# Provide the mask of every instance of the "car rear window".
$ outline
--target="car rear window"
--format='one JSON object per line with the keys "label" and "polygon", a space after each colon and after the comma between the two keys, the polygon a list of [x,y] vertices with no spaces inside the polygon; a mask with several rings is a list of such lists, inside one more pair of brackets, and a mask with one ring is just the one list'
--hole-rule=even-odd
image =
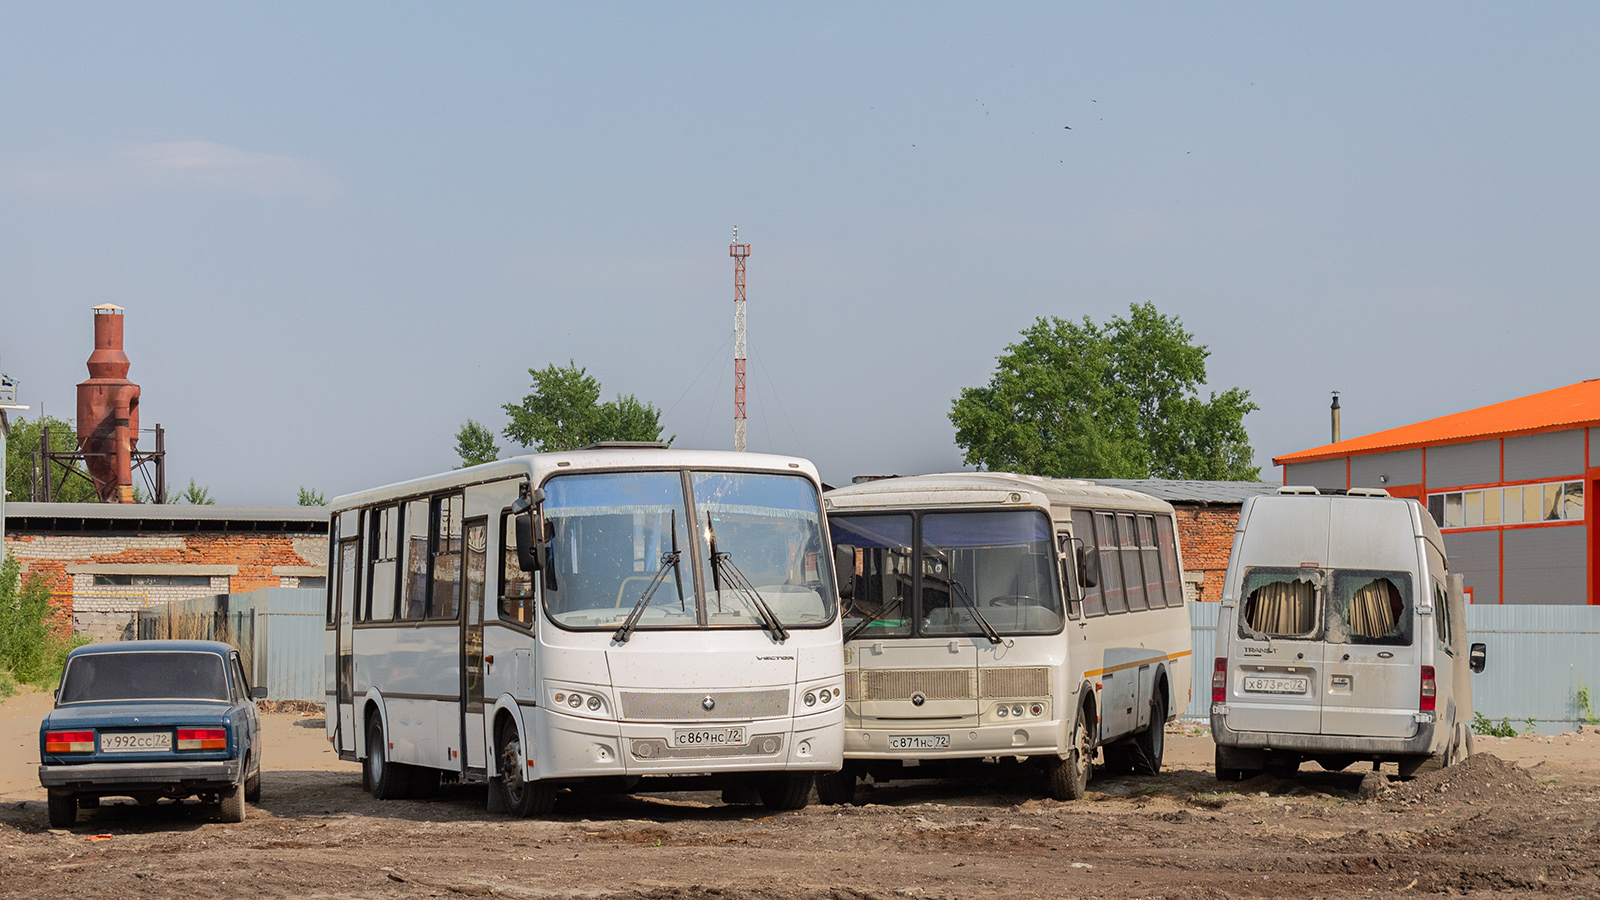
{"label": "car rear window", "polygon": [[60,703],[150,699],[229,700],[229,691],[223,658],[211,653],[175,651],[171,652],[126,652],[87,654],[72,659],[64,674],[60,692]]}

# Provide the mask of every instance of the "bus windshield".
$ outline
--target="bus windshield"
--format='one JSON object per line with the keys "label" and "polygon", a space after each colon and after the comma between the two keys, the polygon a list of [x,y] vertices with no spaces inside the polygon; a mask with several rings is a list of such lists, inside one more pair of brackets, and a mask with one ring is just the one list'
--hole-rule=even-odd
{"label": "bus windshield", "polygon": [[545,482],[543,512],[551,542],[541,592],[548,617],[568,629],[617,629],[650,591],[634,627],[640,630],[731,626],[780,630],[782,626],[820,626],[832,620],[836,592],[824,543],[817,492],[809,480],[799,476],[743,473],[658,471],[584,473],[556,476]]}

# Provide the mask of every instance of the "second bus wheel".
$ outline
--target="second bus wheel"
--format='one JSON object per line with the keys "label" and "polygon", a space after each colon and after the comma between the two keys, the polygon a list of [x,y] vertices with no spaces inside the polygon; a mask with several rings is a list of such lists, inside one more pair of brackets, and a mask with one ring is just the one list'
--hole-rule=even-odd
{"label": "second bus wheel", "polygon": [[757,789],[763,803],[767,808],[775,810],[796,810],[804,808],[808,803],[814,780],[812,773],[783,772],[763,776],[758,780]]}
{"label": "second bus wheel", "polygon": [[1137,775],[1153,776],[1159,774],[1164,753],[1164,731],[1167,712],[1163,687],[1159,686],[1152,701],[1150,721],[1146,731],[1137,736],[1134,743],[1133,768]]}
{"label": "second bus wheel", "polygon": [[492,782],[491,789],[499,793],[498,805],[502,805],[509,814],[519,818],[551,812],[555,806],[556,788],[547,781],[525,779],[527,751],[515,723],[507,718],[498,730],[497,745],[500,775]]}
{"label": "second bus wheel", "polygon": [[816,786],[819,802],[829,805],[848,805],[854,803],[857,777],[851,767],[847,766],[837,772],[817,774],[816,779]]}

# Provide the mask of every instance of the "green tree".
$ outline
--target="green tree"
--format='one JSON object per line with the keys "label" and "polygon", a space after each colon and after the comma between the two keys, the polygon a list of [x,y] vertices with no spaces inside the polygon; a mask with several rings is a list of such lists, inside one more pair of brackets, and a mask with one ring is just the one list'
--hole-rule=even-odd
{"label": "green tree", "polygon": [[1197,392],[1205,384],[1207,347],[1195,343],[1176,317],[1166,317],[1148,303],[1131,305],[1129,318],[1114,317],[1102,326],[1085,317],[1081,323],[1053,317],[1039,319],[998,358],[995,372],[987,386],[964,388],[953,402],[950,417],[966,462],[987,469],[1060,477],[1252,480],[1259,476],[1242,418],[1257,407],[1239,387],[1202,399]]}
{"label": "green tree", "polygon": [[494,434],[490,429],[474,420],[469,418],[457,434],[456,451],[461,460],[461,467],[470,466],[493,461],[499,458],[500,449],[495,443]]}
{"label": "green tree", "polygon": [[[18,418],[12,422],[6,444],[5,487],[10,491],[9,498],[12,502],[29,500],[35,481],[36,462],[35,455],[40,449],[43,437],[43,426],[49,426],[51,450],[71,451],[77,448],[76,430],[72,423],[48,415],[32,419]],[[59,502],[98,502],[98,497],[92,481],[82,463],[73,463],[71,474],[67,474],[60,465],[50,465],[53,490],[52,499]]]}
{"label": "green tree", "polygon": [[84,640],[75,641],[50,621],[53,612],[49,584],[38,572],[30,573],[26,580],[20,579],[20,562],[13,556],[7,553],[0,565],[0,672],[9,672],[16,680],[46,687],[59,676],[66,652]]}
{"label": "green tree", "polygon": [[552,364],[541,370],[529,369],[533,390],[519,403],[508,403],[503,406],[511,420],[503,432],[506,438],[542,452],[573,450],[596,442],[616,440],[656,441],[661,439],[660,410],[630,395],[619,395],[615,401],[599,402],[601,387],[599,382],[570,360],[566,368]]}
{"label": "green tree", "polygon": [[198,486],[193,478],[191,478],[188,487],[174,494],[169,493],[168,504],[215,505],[215,501],[210,497],[208,486]]}
{"label": "green tree", "polygon": [[297,502],[299,506],[326,506],[326,501],[324,495],[320,492],[300,485]]}

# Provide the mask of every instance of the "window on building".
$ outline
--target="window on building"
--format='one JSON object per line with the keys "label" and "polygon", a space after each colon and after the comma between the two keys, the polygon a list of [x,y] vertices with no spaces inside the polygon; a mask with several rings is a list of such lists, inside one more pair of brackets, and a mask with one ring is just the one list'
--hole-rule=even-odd
{"label": "window on building", "polygon": [[1584,517],[1584,493],[1582,480],[1430,494],[1428,498],[1428,510],[1440,528],[1478,527],[1496,525],[1510,525],[1551,521],[1581,521]]}
{"label": "window on building", "polygon": [[301,576],[297,578],[297,586],[301,588],[308,588],[325,589],[326,585],[326,580],[325,576]]}
{"label": "window on building", "polygon": [[[158,575],[136,574],[100,574],[94,576],[94,585],[99,586],[126,586],[141,587],[164,586],[201,586],[210,587],[213,583],[213,575]],[[225,582],[219,590],[226,593],[227,586]]]}

